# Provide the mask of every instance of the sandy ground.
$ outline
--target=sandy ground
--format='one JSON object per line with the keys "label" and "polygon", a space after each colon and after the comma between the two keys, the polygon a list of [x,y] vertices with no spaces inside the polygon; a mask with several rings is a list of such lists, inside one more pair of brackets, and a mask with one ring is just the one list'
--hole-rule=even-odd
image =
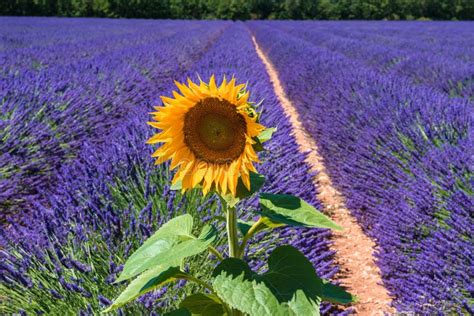
{"label": "sandy ground", "polygon": [[358,315],[377,315],[392,314],[396,311],[390,306],[391,298],[383,285],[379,268],[374,262],[373,256],[375,244],[370,238],[365,235],[355,219],[346,207],[342,195],[334,188],[325,168],[323,159],[319,154],[318,147],[316,143],[303,127],[299,119],[298,114],[291,102],[286,95],[279,79],[277,71],[259,47],[253,36],[253,41],[258,55],[264,64],[272,82],[275,92],[291,122],[296,140],[302,152],[310,152],[306,161],[317,174],[314,180],[315,184],[319,191],[318,198],[323,204],[325,213],[330,215],[332,219],[345,229],[341,232],[334,232],[332,249],[336,251],[335,260],[340,267],[340,272],[336,277],[349,291],[359,297],[359,302],[352,306]]}

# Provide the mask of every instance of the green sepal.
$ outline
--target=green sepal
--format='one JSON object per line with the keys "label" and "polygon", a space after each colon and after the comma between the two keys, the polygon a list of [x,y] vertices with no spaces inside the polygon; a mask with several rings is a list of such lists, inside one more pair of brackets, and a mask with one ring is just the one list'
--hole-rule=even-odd
{"label": "green sepal", "polygon": [[257,152],[261,152],[265,150],[265,147],[264,149],[263,145],[257,137],[254,137],[253,139],[255,142],[252,146],[255,151]]}
{"label": "green sepal", "polygon": [[180,309],[181,308],[187,309],[192,315],[211,316],[217,316],[225,314],[225,309],[221,301],[217,296],[213,294],[203,293],[197,293],[186,297],[179,305]]}
{"label": "green sepal", "polygon": [[253,140],[256,142],[252,145],[255,151],[260,152],[265,150],[263,144],[265,142],[271,139],[273,134],[278,130],[275,128],[266,128],[266,129],[262,131],[259,135],[253,138]]}
{"label": "green sepal", "polygon": [[271,128],[267,128],[260,133],[257,137],[260,142],[263,143],[271,139],[273,135],[277,130],[277,128],[273,127]]}
{"label": "green sepal", "polygon": [[[175,191],[182,191],[182,180],[180,179],[175,182],[177,183],[172,184],[170,188],[170,190]],[[197,185],[191,190],[202,189],[202,185],[200,184]]]}
{"label": "green sepal", "polygon": [[283,194],[278,194],[260,193],[260,202],[261,208],[260,215],[268,218],[275,223],[280,223],[292,226],[300,226],[314,228],[327,228],[337,230],[342,230],[342,228],[325,215],[303,200],[295,196]]}

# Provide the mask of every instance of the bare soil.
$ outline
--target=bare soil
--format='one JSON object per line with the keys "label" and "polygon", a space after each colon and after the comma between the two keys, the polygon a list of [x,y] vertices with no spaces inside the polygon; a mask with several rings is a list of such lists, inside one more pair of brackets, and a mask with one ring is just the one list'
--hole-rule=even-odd
{"label": "bare soil", "polygon": [[359,297],[359,302],[353,305],[355,313],[361,315],[378,315],[395,314],[395,310],[390,305],[392,300],[383,284],[379,268],[375,263],[373,255],[376,245],[362,230],[356,220],[345,206],[344,198],[333,185],[324,165],[324,160],[320,155],[316,142],[303,127],[296,110],[287,96],[281,84],[277,71],[260,48],[254,37],[252,37],[258,55],[264,64],[278,98],[293,127],[293,133],[301,152],[309,153],[306,161],[317,174],[313,180],[319,192],[317,196],[324,208],[324,212],[330,216],[337,223],[345,229],[341,232],[334,232],[332,239],[332,249],[336,251],[335,262],[341,268],[336,278],[348,290]]}

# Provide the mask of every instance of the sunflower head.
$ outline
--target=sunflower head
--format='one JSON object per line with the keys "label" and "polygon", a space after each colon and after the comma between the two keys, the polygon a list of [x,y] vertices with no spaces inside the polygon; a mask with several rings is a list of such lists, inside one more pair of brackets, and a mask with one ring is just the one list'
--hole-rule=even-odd
{"label": "sunflower head", "polygon": [[241,178],[243,184],[250,190],[250,172],[256,172],[253,162],[260,162],[253,146],[255,143],[254,139],[266,128],[257,122],[258,118],[248,101],[249,93],[245,88],[245,84],[236,85],[234,77],[229,82],[224,78],[220,85],[216,84],[214,76],[212,75],[208,84],[202,81],[198,85],[188,78],[187,85],[175,82],[180,92],[173,91],[173,98],[162,97],[163,106],[156,107],[156,112],[152,113],[154,121],[148,123],[161,131],[148,140],[149,144],[161,143],[162,145],[153,154],[158,164],[171,159],[171,169],[178,168],[173,180],[173,184],[181,180],[183,191],[200,186],[206,195],[212,188],[222,195],[231,194],[236,197],[238,179]]}

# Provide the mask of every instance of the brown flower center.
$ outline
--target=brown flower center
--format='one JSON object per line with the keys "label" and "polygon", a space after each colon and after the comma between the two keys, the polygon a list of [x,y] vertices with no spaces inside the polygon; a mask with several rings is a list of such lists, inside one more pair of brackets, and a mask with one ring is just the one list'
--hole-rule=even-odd
{"label": "brown flower center", "polygon": [[220,100],[217,98],[207,98],[200,101],[186,113],[184,124],[184,138],[187,145],[195,155],[198,158],[207,162],[222,164],[231,162],[238,158],[243,152],[245,147],[247,127],[244,117],[236,111],[236,107],[226,100]]}

